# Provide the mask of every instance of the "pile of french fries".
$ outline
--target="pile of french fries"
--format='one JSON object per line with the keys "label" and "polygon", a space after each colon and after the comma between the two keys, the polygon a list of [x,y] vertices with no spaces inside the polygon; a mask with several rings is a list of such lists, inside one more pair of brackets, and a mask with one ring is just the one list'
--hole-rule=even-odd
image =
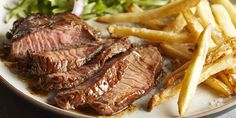
{"label": "pile of french fries", "polygon": [[[199,84],[204,84],[216,91],[219,96],[229,97],[236,93],[236,13],[236,7],[228,0],[174,0],[163,7],[147,10],[141,9],[138,5],[132,4],[127,6],[128,13],[122,13],[110,16],[104,16],[97,18],[97,21],[111,24],[108,28],[108,30],[112,36],[116,37],[131,36],[135,36],[151,43],[158,43],[161,51],[165,55],[181,61],[182,65],[166,77],[164,84],[164,89],[153,96],[148,105],[148,109],[151,111],[154,107],[170,99],[179,93],[178,105],[179,113],[182,117],[186,113],[193,97]],[[135,23],[140,25],[142,27],[135,27],[120,25],[115,24],[117,23],[125,23]]]}

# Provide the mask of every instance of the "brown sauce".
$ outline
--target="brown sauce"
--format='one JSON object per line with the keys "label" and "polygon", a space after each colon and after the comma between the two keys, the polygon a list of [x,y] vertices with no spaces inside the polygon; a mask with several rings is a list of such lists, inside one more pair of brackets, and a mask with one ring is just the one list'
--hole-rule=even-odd
{"label": "brown sauce", "polygon": [[49,93],[49,91],[45,91],[41,89],[40,88],[37,84],[37,80],[34,78],[27,77],[23,77],[19,75],[18,75],[17,79],[18,79],[23,82],[27,84],[28,85],[27,90],[33,95],[35,95],[41,97],[48,97]]}
{"label": "brown sauce", "polygon": [[104,116],[100,115],[95,111],[92,109],[88,107],[84,108],[79,108],[75,110],[70,110],[73,112],[81,114],[88,115],[93,117],[102,118],[121,118],[125,116],[123,115],[128,115],[126,114],[131,113],[135,111],[138,106],[133,104],[131,105],[125,110],[117,114],[110,116]]}
{"label": "brown sauce", "polygon": [[43,90],[36,86],[29,86],[28,89],[31,94],[34,95],[42,97],[48,97],[49,95],[49,91],[47,91]]}
{"label": "brown sauce", "polygon": [[74,110],[70,110],[70,111],[81,114],[88,115],[94,117],[99,117],[99,113],[98,115],[97,112],[92,109],[88,107],[84,108],[78,108]]}
{"label": "brown sauce", "polygon": [[46,97],[50,94],[49,93],[48,91],[45,91],[41,89],[40,88],[37,84],[37,81],[35,77],[26,77],[22,75],[24,74],[19,74],[18,70],[15,69],[16,67],[14,63],[12,62],[11,62],[1,59],[1,60],[10,70],[10,71],[16,75],[17,75],[17,79],[23,82],[24,84],[25,82],[28,86],[27,90],[33,95],[35,95],[41,97]]}
{"label": "brown sauce", "polygon": [[121,118],[125,116],[123,115],[126,115],[135,111],[138,106],[134,104],[131,105],[125,110],[115,115],[111,116],[101,116],[98,118]]}

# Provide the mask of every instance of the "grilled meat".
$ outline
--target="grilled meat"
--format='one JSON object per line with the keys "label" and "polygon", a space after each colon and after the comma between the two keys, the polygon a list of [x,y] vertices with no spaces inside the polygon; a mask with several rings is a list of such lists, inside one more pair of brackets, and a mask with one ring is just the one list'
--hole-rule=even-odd
{"label": "grilled meat", "polygon": [[11,37],[11,41],[10,58],[14,60],[19,59],[25,58],[26,57],[28,53],[37,52],[50,51],[54,51],[62,49],[69,49],[72,47],[76,47],[81,46],[87,44],[97,44],[99,43],[95,40],[99,37],[98,36],[95,31],[91,28],[83,21],[78,17],[69,13],[61,13],[63,14],[58,14],[53,16],[49,16],[47,17],[39,15],[33,15],[21,20],[15,22],[14,25],[13,29],[11,31],[12,36]]}
{"label": "grilled meat", "polygon": [[[57,94],[55,98],[58,106],[65,109],[73,109],[77,107],[85,105],[87,103],[91,105],[97,111],[102,114],[109,115],[117,112],[125,108],[135,100],[142,96],[145,93],[154,85],[154,81],[158,71],[161,69],[161,62],[162,58],[160,54],[156,48],[152,47],[148,47],[146,48],[135,48],[117,56],[109,61],[105,63],[104,67],[101,70],[88,80],[82,84],[74,88],[62,91]],[[115,108],[112,113],[108,109],[102,108],[106,110],[104,111],[97,110],[102,107],[102,105],[98,105],[100,101],[108,95],[106,94],[115,94],[109,97],[116,97],[115,101],[112,102],[123,102],[119,101],[122,97],[126,97],[126,99],[131,99],[122,105],[118,106],[110,106]],[[108,101],[107,108],[112,101]],[[127,93],[122,94],[127,91]],[[133,96],[129,94],[135,95]]]}
{"label": "grilled meat", "polygon": [[58,89],[69,88],[74,87],[80,84],[86,80],[100,69],[101,69],[106,61],[116,55],[123,52],[127,51],[131,46],[131,44],[127,38],[120,38],[122,39],[118,39],[114,42],[105,48],[100,55],[98,55],[95,59],[84,65],[79,68],[65,72],[60,72],[46,75],[40,78],[40,79],[39,83],[42,88],[47,90],[54,89]]}

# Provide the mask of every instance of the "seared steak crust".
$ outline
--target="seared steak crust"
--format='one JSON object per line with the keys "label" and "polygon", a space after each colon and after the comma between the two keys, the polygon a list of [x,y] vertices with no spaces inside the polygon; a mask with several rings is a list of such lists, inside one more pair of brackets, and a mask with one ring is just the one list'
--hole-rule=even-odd
{"label": "seared steak crust", "polygon": [[58,89],[69,88],[74,87],[80,84],[86,80],[100,69],[101,69],[106,61],[116,55],[123,52],[127,51],[131,46],[131,44],[127,38],[121,38],[123,39],[118,39],[113,43],[107,47],[106,47],[104,51],[93,60],[77,69],[71,70],[67,72],[60,72],[46,75],[40,78],[40,79],[39,83],[42,88],[47,90],[54,89]]}
{"label": "seared steak crust", "polygon": [[61,14],[58,14],[53,16],[45,17],[40,15],[30,16],[25,19],[16,22],[11,32],[12,36],[11,40],[13,41],[11,45],[10,57],[13,59],[23,58],[27,56],[27,53],[47,51],[53,51],[63,49],[68,49],[74,46],[80,46],[86,44],[97,44],[96,40],[97,38],[96,32],[85,23],[79,18],[69,13],[65,13]]}
{"label": "seared steak crust", "polygon": [[[115,95],[109,97],[116,97],[115,102],[123,102],[118,100],[122,97],[126,97],[126,99],[131,99],[124,104],[120,106],[110,106],[114,107],[114,111],[117,112],[127,106],[125,104],[131,104],[135,100],[140,97],[149,90],[150,90],[154,83],[155,78],[157,73],[160,69],[161,65],[161,58],[160,54],[156,48],[152,47],[146,48],[135,48],[114,58],[108,62],[105,63],[105,65],[96,75],[77,87],[59,92],[55,98],[58,106],[65,109],[73,109],[79,106],[81,106],[87,103],[91,105],[97,111],[102,114],[108,115],[114,113],[106,110],[107,113],[97,110],[103,106],[101,105],[96,105],[100,103],[100,100],[102,104],[104,102],[99,99],[100,95],[102,100],[107,93]],[[130,94],[134,94],[135,92],[137,97],[129,98]],[[128,93],[120,94],[127,91]],[[109,103],[113,101],[107,101]],[[107,104],[108,107],[111,104]]]}
{"label": "seared steak crust", "polygon": [[162,63],[162,58],[160,54],[156,48],[152,47],[147,47],[149,48],[144,48],[136,51],[140,58],[136,58],[133,60],[127,60],[131,63],[130,64],[125,70],[116,86],[108,92],[104,94],[100,97],[96,98],[96,100],[89,101],[89,103],[88,104],[100,114],[105,115],[112,115],[117,113],[125,109],[136,100],[141,97],[151,89],[154,84],[154,82],[158,73],[160,72]]}
{"label": "seared steak crust", "polygon": [[29,58],[29,63],[30,73],[34,75],[38,75],[47,74],[58,72],[66,72],[75,68],[77,68],[89,61],[101,51],[103,47],[102,45],[86,45],[88,46],[83,46],[78,48],[74,48],[65,50],[55,51],[44,52],[34,53],[30,54]]}

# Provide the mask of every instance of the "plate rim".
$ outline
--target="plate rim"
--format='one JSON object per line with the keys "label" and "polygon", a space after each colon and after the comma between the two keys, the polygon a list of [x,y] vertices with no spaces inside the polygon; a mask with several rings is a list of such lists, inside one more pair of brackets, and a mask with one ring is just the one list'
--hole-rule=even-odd
{"label": "plate rim", "polygon": [[83,118],[94,118],[91,116],[85,115],[83,114],[79,114],[75,112],[73,114],[73,112],[61,109],[47,103],[42,102],[37,100],[21,91],[13,85],[0,75],[0,83],[4,84],[4,86],[5,86],[10,90],[14,92],[15,94],[23,99],[24,99],[28,101],[32,104],[40,108],[41,109],[42,109],[53,112],[57,114],[59,114],[63,116],[78,118],[78,117]]}
{"label": "plate rim", "polygon": [[[61,109],[47,103],[42,102],[35,99],[21,91],[13,85],[0,75],[0,82],[6,86],[9,90],[13,91],[16,95],[22,97],[20,98],[24,99],[28,101],[32,104],[41,109],[42,109],[46,110],[50,112],[54,112],[55,114],[59,114],[63,116],[78,118],[78,117],[85,118],[93,118],[93,116],[83,115],[85,114],[81,114],[74,112],[73,114],[73,112]],[[222,115],[225,113],[229,112],[229,111],[233,110],[233,107],[236,107],[236,99],[234,100],[226,103],[219,107],[198,113],[188,116],[183,116],[186,117],[209,117],[214,116],[214,117]],[[178,115],[177,117],[179,117]]]}

